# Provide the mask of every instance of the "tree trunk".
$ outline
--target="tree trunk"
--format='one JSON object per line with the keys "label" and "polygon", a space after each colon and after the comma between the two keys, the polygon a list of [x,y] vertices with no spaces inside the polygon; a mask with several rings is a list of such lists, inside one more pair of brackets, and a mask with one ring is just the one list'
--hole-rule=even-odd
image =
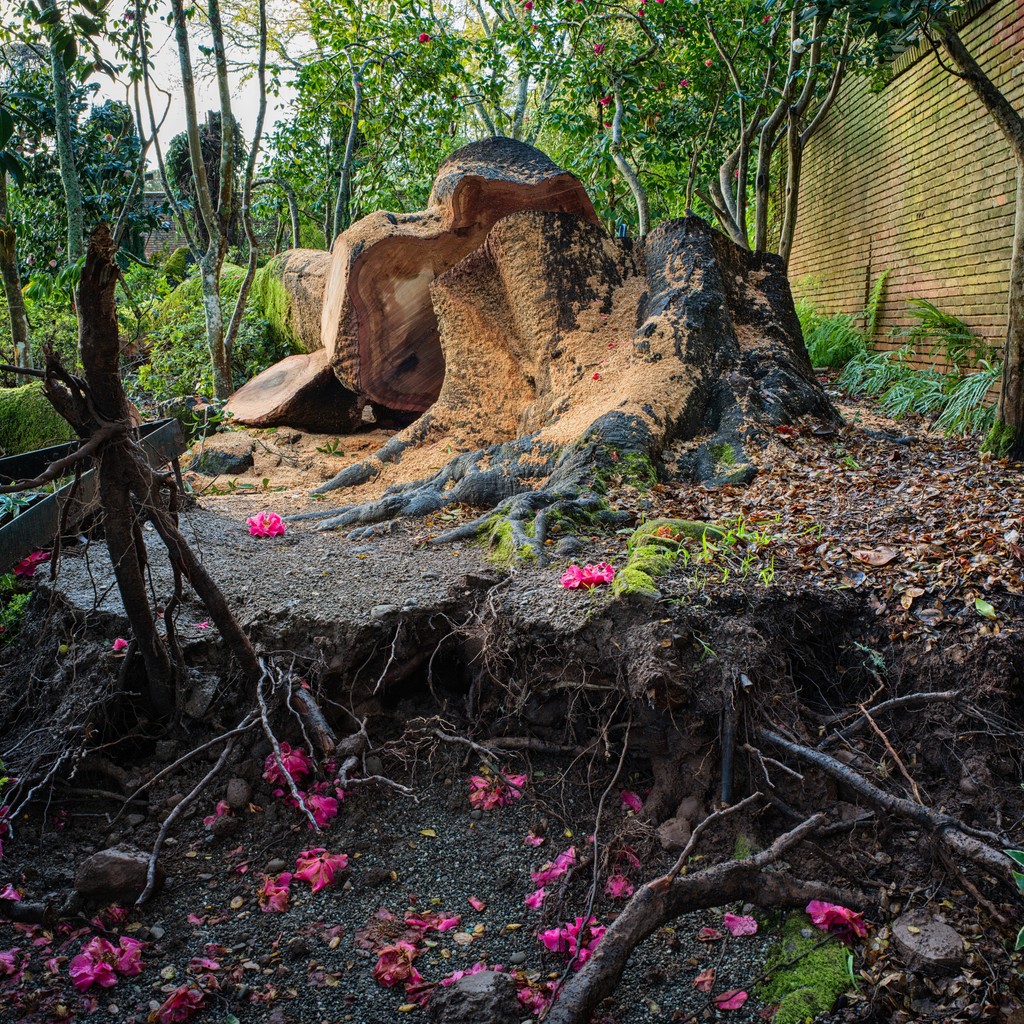
{"label": "tree trunk", "polygon": [[803,141],[801,136],[799,123],[791,119],[788,131],[787,164],[787,171],[783,219],[780,238],[779,251],[787,270],[794,241],[803,154]]}
{"label": "tree trunk", "polygon": [[1004,452],[1014,459],[1024,461],[1024,157],[1018,155],[1016,201],[1013,248],[1010,269],[1008,309],[1008,326],[1003,348],[1002,385],[996,411],[996,424],[992,439],[997,451]]}
{"label": "tree trunk", "polygon": [[209,249],[200,261],[200,274],[209,349],[213,374],[214,393],[216,398],[226,401],[233,389],[230,359],[225,343],[225,327],[220,298],[220,270],[224,258]]}
{"label": "tree trunk", "polygon": [[16,230],[6,224],[9,214],[5,171],[0,171],[0,271],[8,308],[14,346],[15,365],[25,368],[33,368],[30,339],[30,332],[18,268],[16,250]]}
{"label": "tree trunk", "polygon": [[[83,255],[85,249],[83,200],[73,151],[69,82],[67,69],[64,64],[63,50],[54,42],[50,46],[56,142],[61,180],[65,196],[67,209],[67,240],[69,261],[75,261]],[[58,12],[56,0],[43,0],[42,9],[46,12]]]}
{"label": "tree trunk", "polygon": [[363,94],[361,73],[363,68],[352,72],[353,105],[340,174],[333,219],[333,234],[331,243],[350,223],[351,166],[354,158]]}

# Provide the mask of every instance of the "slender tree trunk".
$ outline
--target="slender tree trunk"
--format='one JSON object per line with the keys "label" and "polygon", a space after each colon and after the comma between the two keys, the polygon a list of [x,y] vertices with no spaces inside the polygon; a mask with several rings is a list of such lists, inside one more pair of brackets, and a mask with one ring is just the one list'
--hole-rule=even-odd
{"label": "slender tree trunk", "polygon": [[349,211],[351,188],[351,167],[353,162],[363,97],[362,68],[352,72],[353,105],[349,128],[340,173],[333,220],[333,237],[336,238],[349,224]]}
{"label": "slender tree trunk", "polygon": [[614,94],[615,104],[612,133],[612,152],[613,160],[629,186],[637,207],[638,221],[638,232],[641,239],[646,238],[650,228],[650,219],[648,198],[636,172],[626,159],[621,151],[622,143],[622,122],[624,107],[619,89],[617,87]]}
{"label": "slender tree trunk", "polygon": [[0,274],[7,303],[14,347],[15,365],[26,368],[33,368],[30,338],[30,330],[21,285],[16,252],[16,230],[7,223],[9,216],[6,173],[0,169]]}
{"label": "slender tree trunk", "polygon": [[788,132],[787,163],[787,173],[782,227],[780,237],[779,253],[788,269],[795,233],[803,153],[803,141],[796,121],[791,121]]}
{"label": "slender tree trunk", "polygon": [[[85,252],[83,199],[75,161],[72,136],[70,89],[67,69],[64,64],[63,52],[54,42],[50,46],[56,143],[61,181],[65,195],[67,211],[67,245],[69,261],[76,261]],[[41,5],[44,12],[58,12],[56,0],[43,0]]]}
{"label": "slender tree trunk", "polygon": [[207,332],[208,347],[210,352],[215,396],[219,399],[226,399],[233,391],[232,375],[229,355],[225,343],[225,327],[220,298],[220,272],[224,255],[211,247],[199,261],[201,284]]}
{"label": "slender tree trunk", "polygon": [[986,447],[1024,462],[1024,121],[1007,98],[985,73],[954,30],[947,26],[941,36],[942,45],[956,66],[955,70],[948,68],[968,85],[985,107],[1008,142],[1014,155],[1017,169],[1017,182],[1013,248],[1010,267],[1007,334],[1004,342],[1001,390],[996,412],[996,423],[986,442]]}
{"label": "slender tree trunk", "polygon": [[1013,248],[1010,268],[1008,310],[1008,326],[1003,348],[1003,365],[1001,390],[996,412],[996,421],[1002,427],[995,448],[1003,450],[1013,458],[1024,461],[1024,156],[1019,155],[1017,161],[1017,182]]}

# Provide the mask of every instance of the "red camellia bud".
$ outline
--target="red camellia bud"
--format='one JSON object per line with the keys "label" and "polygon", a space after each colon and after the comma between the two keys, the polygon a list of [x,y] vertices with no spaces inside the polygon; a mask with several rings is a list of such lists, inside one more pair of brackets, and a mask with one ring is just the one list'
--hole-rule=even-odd
{"label": "red camellia bud", "polygon": [[431,40],[431,36],[425,32],[419,34],[418,39],[420,43],[426,43]]}
{"label": "red camellia bud", "polygon": [[609,105],[611,98],[610,96],[604,96],[598,100],[600,105],[605,106]]}
{"label": "red camellia bud", "polygon": [[602,43],[597,43],[593,45],[593,50],[595,54],[600,55],[604,52],[606,46]]}
{"label": "red camellia bud", "polygon": [[533,0],[528,0],[524,5],[524,9],[528,11],[532,11],[534,9],[534,5]]}
{"label": "red camellia bud", "polygon": [[680,87],[684,88],[688,88],[691,82],[685,78],[680,81]]}

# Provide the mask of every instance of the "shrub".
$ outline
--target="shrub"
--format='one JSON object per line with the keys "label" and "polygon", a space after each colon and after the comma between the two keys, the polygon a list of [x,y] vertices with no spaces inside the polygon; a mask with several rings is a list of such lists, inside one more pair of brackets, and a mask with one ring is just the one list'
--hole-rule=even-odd
{"label": "shrub", "polygon": [[[197,395],[208,398],[213,396],[213,375],[207,342],[205,317],[200,278],[195,276],[187,279],[161,301],[156,312],[156,326],[151,336],[148,362],[139,367],[135,382],[136,388],[158,401]],[[273,341],[261,310],[251,293],[236,340],[233,354],[234,386],[237,387],[273,363],[292,353],[291,349]],[[221,305],[226,324],[233,310],[245,273],[243,268],[227,263],[223,266],[221,280]]]}
{"label": "shrub", "polygon": [[[796,303],[796,308],[806,346],[813,366],[817,367],[840,368],[853,358],[867,353],[869,342],[876,332],[878,316],[889,271],[884,271],[873,284],[866,308],[857,314],[844,314],[824,315],[805,299]],[[863,330],[855,325],[858,319],[864,322]]]}

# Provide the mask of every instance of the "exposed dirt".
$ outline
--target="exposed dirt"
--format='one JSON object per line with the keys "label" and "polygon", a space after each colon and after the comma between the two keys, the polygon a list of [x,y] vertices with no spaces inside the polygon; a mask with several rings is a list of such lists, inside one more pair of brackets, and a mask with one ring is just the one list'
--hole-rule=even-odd
{"label": "exposed dirt", "polygon": [[[404,1018],[405,993],[375,984],[372,956],[353,941],[379,906],[462,915],[458,931],[433,936],[415,963],[428,982],[480,961],[522,971],[537,984],[559,974],[566,958],[543,951],[535,932],[585,913],[591,876],[585,853],[603,792],[595,916],[606,924],[621,904],[601,892],[627,845],[642,863],[625,871],[636,884],[672,863],[654,830],[666,818],[695,825],[721,798],[723,680],[739,672],[740,745],[767,721],[812,744],[857,721],[857,707],[920,691],[962,690],[959,700],[881,715],[876,723],[830,748],[881,787],[910,794],[893,750],[927,803],[1024,846],[1021,793],[1022,509],[1018,481],[1006,465],[980,460],[972,446],[870,418],[866,406],[844,407],[850,425],[828,436],[811,424],[778,433],[756,460],[763,469],[750,487],[707,489],[668,479],[647,492],[613,479],[609,498],[636,517],[675,516],[734,524],[735,541],[708,555],[697,547],[658,582],[661,599],[564,590],[558,583],[565,563],[496,568],[480,548],[420,545],[472,509],[401,523],[387,536],[356,542],[295,523],[283,538],[250,538],[243,519],[266,507],[286,514],[313,505],[305,490],[381,443],[382,432],[337,439],[256,432],[255,470],[211,482],[182,523],[262,651],[309,682],[343,737],[363,723],[372,745],[356,775],[380,774],[414,790],[411,798],[380,782],[352,785],[337,817],[319,837],[260,780],[268,745],[257,729],[164,847],[169,889],[107,928],[147,940],[142,974],[80,997],[70,986],[67,964],[92,934],[77,920],[46,934],[0,924],[0,947],[17,947],[0,1020],[75,1020],[94,1008],[109,1020],[142,1020],[176,987],[193,981],[207,992],[203,1021],[381,1022]],[[1009,889],[936,855],[926,832],[881,815],[858,824],[855,795],[807,769],[802,779],[740,747],[731,796],[771,787],[781,803],[713,827],[695,852],[710,862],[766,843],[792,823],[784,811],[831,810],[836,828],[791,858],[796,875],[846,892],[873,925],[869,940],[853,948],[860,983],[832,1020],[1017,1020],[1020,979],[1007,949],[1024,914]],[[96,753],[64,762],[17,818],[4,848],[3,873],[30,900],[61,899],[83,854],[121,840],[148,851],[167,809],[211,767],[206,754],[157,785],[113,823],[123,795],[193,746],[235,725],[253,702],[233,687],[224,651],[200,607],[185,605],[176,618],[192,675],[185,727],[163,739],[121,699],[116,724],[90,739]],[[4,759],[8,772],[25,775],[53,761],[49,723],[80,725],[90,691],[110,692],[122,663],[111,647],[126,627],[103,547],[68,547],[55,585],[40,580],[33,616],[18,645],[0,652],[7,692]],[[603,1019],[624,1022],[715,1018],[693,980],[705,968],[717,966],[716,991],[751,988],[779,922],[773,914],[754,908],[760,933],[709,946],[696,941],[701,926],[722,927],[718,911],[682,919],[645,942]],[[892,919],[909,906],[943,913],[968,943],[964,966],[935,980],[906,971],[889,939]],[[550,751],[507,750],[497,766],[529,777],[522,800],[473,816],[467,779],[481,770],[481,754],[432,735],[436,727],[486,743],[510,737]],[[298,852],[318,845],[351,858],[346,876],[317,895],[293,881],[292,910],[261,913],[255,897],[265,871],[292,871]],[[572,844],[585,864],[535,912],[522,902],[535,887],[528,873]],[[233,775],[253,785],[252,805],[222,824],[203,825]],[[581,537],[577,561],[624,563],[625,535]],[[765,1007],[753,988],[744,1009],[718,1012],[720,1019],[754,1020]],[[170,579],[154,550],[153,592],[170,593]],[[280,739],[303,742],[295,719],[277,717]],[[636,791],[647,801],[639,815],[625,812],[622,791]],[[546,839],[538,848],[523,845],[530,830]],[[65,750],[78,750],[78,733],[68,731]],[[627,736],[622,772],[610,786]]]}

